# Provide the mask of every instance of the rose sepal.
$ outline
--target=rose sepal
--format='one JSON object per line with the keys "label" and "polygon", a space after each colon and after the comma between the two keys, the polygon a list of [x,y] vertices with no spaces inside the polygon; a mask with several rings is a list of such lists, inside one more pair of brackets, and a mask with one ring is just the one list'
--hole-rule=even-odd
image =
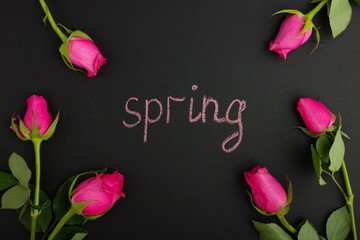
{"label": "rose sepal", "polygon": [[287,13],[299,15],[305,17],[305,16],[301,11],[294,9],[286,9],[276,12],[275,13],[270,16],[272,16],[282,13]]}
{"label": "rose sepal", "polygon": [[38,129],[36,123],[36,119],[34,113],[33,114],[33,118],[34,120],[32,129],[30,134],[30,138],[32,141],[36,140],[41,139],[40,129]]}
{"label": "rose sepal", "polygon": [[85,208],[87,204],[91,202],[92,201],[88,201],[86,202],[72,203],[71,206],[71,208],[77,213],[75,214],[82,215],[82,212],[84,208]]}
{"label": "rose sepal", "polygon": [[105,215],[107,212],[111,210],[111,209],[114,205],[114,204],[103,213],[95,216],[87,216],[83,214],[80,214],[85,218],[85,222],[89,221],[88,220],[92,221],[96,220],[96,219],[101,217]]}
{"label": "rose sepal", "polygon": [[70,202],[71,202],[71,198],[73,193],[74,193],[75,189],[74,191],[73,189],[76,183],[78,178],[81,176],[88,174],[93,174],[90,172],[83,172],[85,173],[81,173],[76,176],[72,182],[69,188],[68,193],[68,197]]}
{"label": "rose sepal", "polygon": [[[305,134],[313,138],[318,138],[323,135],[327,133],[331,133],[336,132],[338,127],[334,126],[335,125],[330,125],[329,128],[324,131],[320,133],[313,133],[305,127],[296,126],[296,128],[298,128],[302,130]],[[350,139],[350,138],[346,133],[342,132],[341,133],[342,135],[347,138]]]}
{"label": "rose sepal", "polygon": [[73,31],[69,37],[69,39],[73,37],[79,37],[86,38],[93,42],[94,42],[87,34],[79,30],[74,30],[76,31]]}
{"label": "rose sepal", "polygon": [[[11,127],[10,127],[16,134],[19,139],[23,141],[27,141],[31,140],[30,137],[30,130],[26,128],[26,127],[23,122],[19,116],[16,117],[12,116],[11,121]],[[15,121],[18,117],[19,121],[19,125],[16,124]]]}
{"label": "rose sepal", "polygon": [[[340,113],[338,111],[339,119],[339,125],[338,127],[331,125],[330,126],[326,131],[327,132],[336,133],[338,128],[340,127],[341,124],[342,126],[342,121]],[[342,136],[348,139],[350,139],[349,135],[342,131],[340,131]],[[336,117],[331,111],[330,114],[331,114],[333,118],[337,118]]]}
{"label": "rose sepal", "polygon": [[69,35],[74,31],[69,29],[63,25],[59,23],[58,23],[55,25],[62,27],[67,33]]}
{"label": "rose sepal", "polygon": [[59,111],[56,117],[48,129],[46,133],[42,136],[41,137],[42,140],[48,140],[54,133],[56,129],[57,123],[58,125],[59,116],[60,112]]}
{"label": "rose sepal", "polygon": [[281,209],[276,212],[276,215],[279,216],[283,216],[287,214],[290,210],[290,204],[291,204],[293,199],[292,190],[292,183],[288,178],[289,185],[287,193],[287,200],[285,204]]}
{"label": "rose sepal", "polygon": [[295,126],[297,128],[301,129],[304,133],[310,137],[315,138],[317,138],[324,134],[324,132],[316,134],[317,133],[313,133],[305,127]]}
{"label": "rose sepal", "polygon": [[[40,131],[41,130],[36,127],[36,120],[34,115],[34,123],[31,131],[27,128],[19,116],[14,117],[14,115],[11,119],[11,124],[10,128],[14,131],[19,139],[23,141],[38,140],[47,140],[54,134],[59,118],[59,114],[58,112],[57,116],[53,122],[50,126],[45,134],[41,136]],[[19,119],[19,125],[16,124],[14,120]]]}
{"label": "rose sepal", "polygon": [[316,37],[317,41],[316,45],[310,53],[311,54],[316,50],[319,45],[320,41],[320,35],[318,29],[313,23],[311,18],[306,15],[305,14],[305,18],[306,20],[304,26],[304,27],[300,33],[298,37],[299,37],[306,32],[311,29],[314,29],[316,33]]}
{"label": "rose sepal", "polygon": [[253,196],[250,191],[249,192],[246,188],[249,198],[250,196],[252,206],[253,206],[256,211],[265,216],[273,216],[277,214],[275,213],[268,213],[263,209],[258,208],[255,203],[254,200]]}

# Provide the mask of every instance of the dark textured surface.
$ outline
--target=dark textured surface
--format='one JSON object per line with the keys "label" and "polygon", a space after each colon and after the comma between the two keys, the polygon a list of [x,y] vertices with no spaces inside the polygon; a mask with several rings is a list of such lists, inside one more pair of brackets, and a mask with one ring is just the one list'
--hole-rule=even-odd
{"label": "dark textured surface", "polygon": [[[43,95],[48,101],[49,108],[54,113],[61,108],[60,121],[55,135],[42,145],[42,187],[52,198],[62,183],[71,175],[90,169],[109,167],[111,171],[117,170],[125,175],[125,199],[121,199],[111,211],[103,217],[84,226],[91,231],[87,239],[122,239],[127,240],[150,239],[257,239],[257,234],[251,224],[251,219],[268,222],[277,220],[260,216],[252,209],[244,187],[243,171],[248,170],[258,164],[264,165],[286,187],[286,176],[292,180],[295,198],[287,219],[296,226],[305,216],[316,226],[321,234],[325,235],[325,221],[331,212],[343,204],[342,196],[332,183],[322,187],[317,184],[309,151],[310,140],[292,126],[303,124],[296,110],[296,101],[301,97],[310,97],[322,100],[333,112],[340,111],[343,119],[343,130],[351,136],[351,140],[346,142],[346,159],[355,194],[356,216],[360,222],[360,179],[357,173],[360,169],[359,84],[359,7],[353,4],[353,18],[347,30],[336,39],[332,39],[324,10],[315,19],[315,24],[322,27],[320,31],[322,43],[312,56],[308,54],[315,45],[315,37],[296,51],[290,52],[286,62],[267,50],[269,42],[274,38],[284,16],[269,17],[273,13],[284,8],[294,8],[307,12],[312,6],[305,1],[242,1],[236,0],[214,1],[157,0],[141,1],[105,0],[49,0],[48,4],[55,19],[69,28],[82,30],[93,38],[108,61],[93,80],[67,69],[58,52],[60,41],[48,25],[42,25],[43,12],[38,1],[13,0],[2,2],[0,20],[2,33],[0,49],[2,56],[0,63],[1,80],[0,109],[0,169],[8,171],[7,159],[13,151],[22,155],[33,169],[33,150],[31,144],[21,142],[9,128],[11,116],[16,113],[23,117],[26,109],[26,98],[33,94]],[[206,123],[188,123],[188,103],[192,96],[199,109],[204,94],[218,100],[220,107],[219,113],[222,117],[232,99],[246,100],[247,107],[243,114],[244,136],[241,145],[229,155],[221,150],[221,142],[236,130],[236,125],[212,123],[210,111]],[[125,103],[131,96],[140,99],[134,106],[143,116],[146,99],[158,98],[166,108],[167,96],[186,97],[185,103],[175,103],[171,113],[171,121],[167,125],[165,111],[159,122],[149,126],[148,143],[142,144],[144,122],[133,128],[125,128],[121,121],[135,121],[124,110]],[[17,221],[15,211],[0,210],[1,239],[29,239],[29,234]],[[190,89],[195,83],[200,88],[195,92]]]}

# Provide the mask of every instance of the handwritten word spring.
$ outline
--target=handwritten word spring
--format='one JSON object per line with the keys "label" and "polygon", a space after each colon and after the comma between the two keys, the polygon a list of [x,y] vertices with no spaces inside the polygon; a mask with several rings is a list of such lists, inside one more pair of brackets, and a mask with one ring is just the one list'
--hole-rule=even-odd
{"label": "handwritten word spring", "polygon": [[[134,122],[130,123],[123,120],[124,127],[131,128],[135,127],[143,121],[144,128],[143,141],[146,144],[148,137],[148,131],[150,124],[153,124],[159,121],[165,111],[166,117],[166,124],[170,123],[171,107],[173,103],[184,103],[188,102],[189,106],[189,115],[188,117],[189,123],[193,123],[197,122],[206,123],[206,112],[209,106],[213,104],[214,112],[212,120],[217,123],[226,123],[230,125],[236,124],[238,129],[234,132],[223,141],[221,145],[223,151],[229,153],[235,150],[240,145],[243,135],[242,113],[246,107],[246,101],[244,100],[234,99],[228,106],[225,114],[222,118],[218,116],[219,109],[219,105],[216,99],[204,95],[202,101],[202,110],[198,113],[194,115],[194,99],[192,96],[187,102],[185,97],[180,98],[169,96],[167,98],[165,110],[162,102],[155,98],[148,100],[147,98],[144,103],[145,105],[145,109],[143,115],[140,112],[130,109],[129,105],[133,102],[139,103],[139,98],[135,97],[132,97],[128,99],[125,105],[125,110],[127,114],[134,116],[137,120]],[[158,114],[150,114],[150,105],[156,105]],[[231,119],[230,114],[234,107],[237,111],[236,119]],[[196,91],[198,87],[197,85],[192,85],[192,91]],[[236,140],[232,146],[230,142],[234,139]],[[152,118],[149,116],[156,116]]]}

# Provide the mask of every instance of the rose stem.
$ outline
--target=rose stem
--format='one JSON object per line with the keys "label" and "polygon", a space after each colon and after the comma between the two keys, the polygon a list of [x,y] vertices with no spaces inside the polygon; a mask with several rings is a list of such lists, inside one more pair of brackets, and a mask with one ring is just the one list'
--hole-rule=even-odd
{"label": "rose stem", "polygon": [[70,218],[76,214],[75,210],[71,207],[70,208],[67,213],[63,216],[50,235],[48,239],[49,240],[55,239],[54,238],[61,229]]}
{"label": "rose stem", "polygon": [[355,223],[354,208],[353,204],[354,196],[350,183],[349,177],[347,171],[345,164],[345,161],[343,161],[342,164],[342,170],[344,178],[344,181],[346,186],[347,198],[345,198],[348,208],[350,216],[352,233],[353,233],[353,239],[356,240],[357,240],[356,226]]}
{"label": "rose stem", "polygon": [[306,14],[305,14],[308,18],[309,19],[311,20],[320,10],[328,1],[329,0],[324,0],[322,1],[313,9]]}
{"label": "rose stem", "polygon": [[45,4],[45,0],[39,0],[40,3],[46,15],[47,20],[48,20],[51,25],[53,29],[61,39],[64,42],[66,42],[68,38],[59,28],[54,20],[50,11],[46,3]]}
{"label": "rose stem", "polygon": [[[35,187],[34,200],[34,204],[35,206],[39,206],[40,192],[40,147],[42,140],[40,139],[32,139],[33,145],[34,145],[35,157]],[[38,209],[32,209],[31,213],[31,217],[32,221],[31,222],[31,240],[35,240],[36,227],[37,219],[40,213]]]}
{"label": "rose stem", "polygon": [[282,224],[287,230],[293,234],[294,234],[298,231],[292,226],[291,226],[285,218],[284,215],[277,215],[278,218]]}

